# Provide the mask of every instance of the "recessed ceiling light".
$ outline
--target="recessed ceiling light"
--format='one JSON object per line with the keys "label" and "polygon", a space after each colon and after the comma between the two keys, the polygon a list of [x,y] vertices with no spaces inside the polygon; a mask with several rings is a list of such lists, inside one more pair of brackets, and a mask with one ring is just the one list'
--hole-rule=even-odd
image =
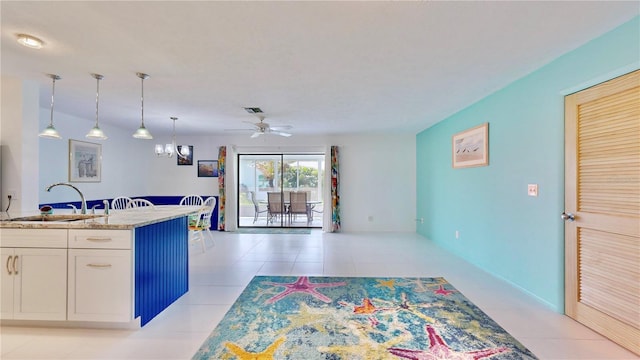
{"label": "recessed ceiling light", "polygon": [[18,39],[18,42],[23,45],[30,48],[38,49],[42,48],[43,44],[43,41],[33,36],[26,34],[19,34],[17,35]]}

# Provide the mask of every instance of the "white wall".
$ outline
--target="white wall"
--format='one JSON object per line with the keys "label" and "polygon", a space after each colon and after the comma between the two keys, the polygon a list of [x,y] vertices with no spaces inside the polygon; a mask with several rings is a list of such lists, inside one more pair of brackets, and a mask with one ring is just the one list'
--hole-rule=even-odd
{"label": "white wall", "polygon": [[2,149],[2,158],[0,162],[2,169],[2,177],[0,183],[2,190],[1,209],[5,210],[8,206],[7,195],[12,195],[10,212],[16,213],[31,208],[33,203],[37,203],[37,193],[35,189],[38,180],[37,151],[38,137],[38,87],[36,83],[13,78],[3,77],[1,85],[0,128],[0,145]]}
{"label": "white wall", "polygon": [[[69,139],[101,144],[102,156],[102,181],[97,183],[74,183],[85,195],[87,200],[110,198],[121,195],[130,196],[147,195],[146,191],[150,164],[148,159],[153,160],[153,141],[133,139],[132,135],[135,130],[136,124],[132,122],[132,129],[123,129],[110,126],[101,122],[100,126],[109,138],[104,141],[86,139],[85,135],[93,125],[93,120],[83,119],[56,112],[54,116],[54,123],[59,132],[63,136],[62,140],[39,138],[39,153],[40,175],[37,191],[39,195],[39,203],[52,203],[79,200],[77,193],[72,189],[65,187],[57,187],[48,192],[44,191],[48,185],[59,182],[68,182],[69,160]],[[50,109],[40,109],[40,130],[48,124],[50,116]],[[146,157],[142,154],[150,148],[151,152]]]}
{"label": "white wall", "polygon": [[341,137],[337,140],[337,144],[342,145],[340,149],[342,223],[344,231],[416,231],[416,165],[415,136],[369,135]]}

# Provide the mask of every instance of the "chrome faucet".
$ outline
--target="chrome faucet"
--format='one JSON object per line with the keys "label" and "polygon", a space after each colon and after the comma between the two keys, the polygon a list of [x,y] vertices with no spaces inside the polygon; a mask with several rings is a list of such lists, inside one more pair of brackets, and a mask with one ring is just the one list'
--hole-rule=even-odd
{"label": "chrome faucet", "polygon": [[62,186],[67,186],[77,191],[81,198],[81,214],[87,214],[87,206],[84,194],[76,187],[74,185],[67,183],[54,183],[56,184],[49,185],[46,189],[47,192],[51,192],[49,191],[54,187],[64,185]]}
{"label": "chrome faucet", "polygon": [[109,201],[107,200],[103,200],[104,208],[104,214],[108,216],[109,214]]}

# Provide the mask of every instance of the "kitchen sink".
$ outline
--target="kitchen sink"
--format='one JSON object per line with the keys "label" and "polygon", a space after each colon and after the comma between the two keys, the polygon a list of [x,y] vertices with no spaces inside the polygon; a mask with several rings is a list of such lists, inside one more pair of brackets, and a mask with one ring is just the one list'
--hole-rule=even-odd
{"label": "kitchen sink", "polygon": [[36,222],[69,222],[81,220],[86,220],[101,217],[104,215],[86,214],[51,214],[49,215],[38,215],[22,217],[14,218],[5,220],[5,221]]}

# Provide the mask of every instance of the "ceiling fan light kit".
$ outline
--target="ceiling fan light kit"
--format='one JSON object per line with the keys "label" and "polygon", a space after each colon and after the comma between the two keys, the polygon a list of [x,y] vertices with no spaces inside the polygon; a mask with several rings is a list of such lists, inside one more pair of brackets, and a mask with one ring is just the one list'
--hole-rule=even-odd
{"label": "ceiling fan light kit", "polygon": [[245,107],[244,110],[251,114],[258,114],[257,116],[260,121],[256,123],[246,122],[251,124],[255,129],[225,129],[228,131],[252,131],[250,138],[256,138],[262,135],[269,134],[273,135],[277,135],[285,137],[289,137],[293,135],[292,134],[283,130],[289,130],[292,128],[290,125],[286,125],[270,126],[268,123],[264,122],[265,117],[261,109],[256,107]]}

